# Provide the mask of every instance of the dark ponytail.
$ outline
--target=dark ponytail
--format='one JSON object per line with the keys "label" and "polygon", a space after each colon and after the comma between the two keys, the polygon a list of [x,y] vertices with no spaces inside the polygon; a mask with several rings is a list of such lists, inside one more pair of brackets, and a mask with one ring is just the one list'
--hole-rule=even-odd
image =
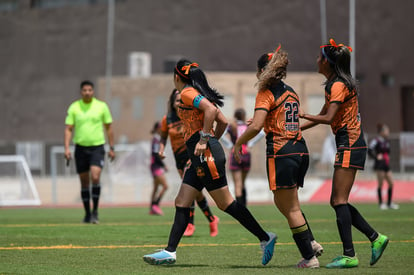
{"label": "dark ponytail", "polygon": [[224,105],[223,98],[224,100],[224,96],[220,94],[214,89],[210,87],[203,71],[199,68],[197,63],[193,63],[186,59],[182,59],[177,62],[174,71],[174,73],[179,76],[182,81],[190,85],[197,90],[206,98],[211,102],[221,107]]}
{"label": "dark ponytail", "polygon": [[[350,53],[352,50],[351,48],[341,44],[338,45],[331,39],[329,44],[321,46],[322,55],[329,63],[331,68],[335,73],[339,79],[343,81],[345,85],[349,90],[350,92],[354,91],[358,93],[358,85],[356,79],[353,78],[350,71],[351,56]],[[331,80],[328,80],[324,83],[327,85],[335,79]]]}

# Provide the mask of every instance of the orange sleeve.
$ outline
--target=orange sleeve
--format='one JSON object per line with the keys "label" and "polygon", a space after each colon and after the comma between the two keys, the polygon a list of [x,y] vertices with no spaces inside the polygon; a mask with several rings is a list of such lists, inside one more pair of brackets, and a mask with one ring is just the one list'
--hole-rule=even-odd
{"label": "orange sleeve", "polygon": [[161,121],[161,130],[162,132],[167,133],[168,131],[168,127],[167,122],[166,115],[164,115]]}
{"label": "orange sleeve", "polygon": [[274,102],[274,97],[272,93],[268,90],[264,90],[266,91],[259,91],[256,97],[255,110],[264,110],[268,112],[270,111],[271,107]]}
{"label": "orange sleeve", "polygon": [[348,92],[348,90],[343,82],[336,82],[332,85],[331,90],[330,104],[331,103],[343,103]]}
{"label": "orange sleeve", "polygon": [[180,94],[181,96],[181,101],[186,105],[193,106],[193,102],[196,97],[200,94],[196,89],[192,88],[186,88],[182,90]]}

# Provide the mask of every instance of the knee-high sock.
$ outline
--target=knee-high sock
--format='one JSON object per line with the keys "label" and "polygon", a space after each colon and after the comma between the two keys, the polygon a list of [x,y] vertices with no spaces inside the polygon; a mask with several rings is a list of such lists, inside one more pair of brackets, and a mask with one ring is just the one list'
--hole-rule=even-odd
{"label": "knee-high sock", "polygon": [[307,224],[294,228],[291,228],[292,234],[293,232],[293,237],[298,248],[303,258],[307,260],[311,259],[314,255],[313,249],[312,248],[311,241],[309,237],[310,235],[308,231],[309,231]]}
{"label": "knee-high sock", "polygon": [[381,188],[377,188],[377,193],[379,205],[383,204],[382,203],[382,194],[381,190],[382,192]]}
{"label": "knee-high sock", "polygon": [[361,232],[366,235],[366,236],[371,242],[375,240],[378,236],[378,234],[368,223],[362,216],[356,208],[349,204],[348,205],[352,219],[352,225],[356,228]]}
{"label": "knee-high sock", "polygon": [[207,201],[205,197],[200,201],[197,201],[197,203],[199,207],[203,212],[208,221],[210,222],[214,221],[214,216],[213,216]]}
{"label": "knee-high sock", "polygon": [[348,204],[343,204],[335,206],[334,207],[336,213],[337,221],[337,225],[341,240],[343,244],[343,254],[347,256],[354,257],[355,253],[352,240],[352,219],[350,211]]}
{"label": "knee-high sock", "polygon": [[224,211],[229,214],[237,220],[238,220],[241,225],[242,225],[249,231],[253,234],[261,241],[266,241],[270,240],[268,235],[258,223],[247,208],[240,204],[235,201],[233,201]]}
{"label": "knee-high sock", "polygon": [[195,204],[194,200],[191,206],[190,205],[189,221],[188,223],[190,223],[194,225],[194,220],[195,208]]}
{"label": "knee-high sock", "polygon": [[81,197],[85,211],[86,214],[89,215],[90,215],[90,192],[89,187],[85,188],[81,188]]}
{"label": "knee-high sock", "polygon": [[247,204],[247,195],[246,188],[243,188],[242,191],[242,197],[243,205],[246,206]]}
{"label": "knee-high sock", "polygon": [[310,241],[314,241],[315,240],[309,224],[303,211],[301,210],[302,215],[305,220],[308,230],[307,230],[308,232]]}
{"label": "knee-high sock", "polygon": [[388,206],[390,206],[392,201],[393,188],[391,187],[389,187],[388,190]]}
{"label": "knee-high sock", "polygon": [[92,197],[93,207],[93,211],[97,211],[98,207],[99,201],[100,196],[101,188],[100,184],[93,184],[92,187]]}
{"label": "knee-high sock", "polygon": [[170,252],[175,252],[180,240],[183,235],[188,224],[189,219],[190,215],[190,208],[176,207],[176,211],[173,225],[170,232],[168,244],[166,250]]}

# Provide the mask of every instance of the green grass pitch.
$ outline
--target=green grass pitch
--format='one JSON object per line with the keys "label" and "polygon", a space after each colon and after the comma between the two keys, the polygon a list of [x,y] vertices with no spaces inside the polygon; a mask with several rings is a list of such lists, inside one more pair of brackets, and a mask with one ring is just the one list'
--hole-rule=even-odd
{"label": "green grass pitch", "polygon": [[[360,262],[359,267],[349,270],[329,270],[323,267],[316,270],[299,270],[294,267],[301,257],[294,243],[286,221],[273,205],[248,205],[249,209],[259,221],[266,231],[276,232],[278,236],[274,257],[267,266],[261,266],[261,253],[257,239],[236,222],[233,218],[212,206],[213,213],[220,217],[219,232],[217,237],[210,237],[207,221],[198,208],[195,217],[196,231],[192,237],[183,237],[177,252],[177,263],[171,266],[151,266],[142,261],[142,256],[166,245],[174,213],[174,207],[163,207],[165,216],[150,216],[146,207],[114,208],[101,208],[100,213],[101,224],[97,225],[81,223],[83,212],[79,204],[79,208],[0,208],[0,274],[181,274],[285,274],[312,273],[335,274],[341,273],[378,274],[413,274],[414,262],[414,204],[401,204],[399,210],[380,211],[375,204],[354,204],[375,229],[389,237],[391,241],[378,263],[372,267],[369,266],[370,254],[370,244],[365,236],[354,229],[353,236],[356,252]],[[327,205],[304,204],[303,208],[316,239],[324,246],[325,252],[319,259],[322,266],[341,253],[342,248],[336,226],[334,211]]]}

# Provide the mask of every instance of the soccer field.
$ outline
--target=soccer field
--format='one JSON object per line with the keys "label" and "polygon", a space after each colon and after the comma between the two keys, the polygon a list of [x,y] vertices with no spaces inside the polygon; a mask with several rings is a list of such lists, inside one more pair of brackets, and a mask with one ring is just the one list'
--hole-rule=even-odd
{"label": "soccer field", "polygon": [[[323,267],[316,270],[299,270],[294,267],[301,257],[294,243],[286,221],[273,205],[252,205],[248,207],[267,231],[277,232],[278,238],[274,257],[267,266],[261,266],[261,252],[257,239],[238,224],[233,218],[213,207],[214,214],[220,217],[219,232],[217,237],[210,237],[207,221],[198,208],[195,215],[196,231],[192,237],[183,237],[180,246],[177,250],[177,263],[171,266],[150,266],[141,259],[143,255],[165,247],[175,211],[172,207],[164,208],[165,216],[149,216],[147,207],[113,208],[102,208],[100,212],[101,223],[97,225],[80,223],[84,210],[77,208],[0,208],[0,274],[177,274],[295,274],[302,272],[335,274],[339,273],[380,274],[413,274],[414,262],[414,204],[401,204],[399,210],[380,211],[375,204],[357,204],[358,208],[375,229],[388,236],[391,240],[384,254],[377,264],[370,268],[370,242],[357,230],[353,231],[354,244],[360,262],[359,267],[349,270],[329,270]],[[336,226],[334,211],[327,205],[306,204],[303,208],[317,240],[324,246],[325,252],[319,259],[322,266],[341,253],[342,248]]]}

